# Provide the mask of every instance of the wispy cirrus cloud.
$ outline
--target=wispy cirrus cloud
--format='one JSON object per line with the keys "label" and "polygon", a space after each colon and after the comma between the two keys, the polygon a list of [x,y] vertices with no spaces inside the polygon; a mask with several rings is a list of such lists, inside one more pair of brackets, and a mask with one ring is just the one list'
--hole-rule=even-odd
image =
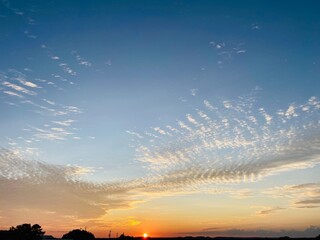
{"label": "wispy cirrus cloud", "polygon": [[77,51],[72,51],[71,53],[75,56],[78,63],[80,65],[87,67],[91,67],[92,65],[93,64],[81,56],[79,54]]}
{"label": "wispy cirrus cloud", "polygon": [[67,63],[60,63],[58,64],[63,70],[63,71],[71,75],[77,75],[77,73],[70,67],[69,66]]}
{"label": "wispy cirrus cloud", "polygon": [[[62,71],[70,76],[76,76],[77,74],[77,72],[71,67],[69,66],[71,65],[64,61],[62,61],[62,58],[53,52],[54,51],[45,44],[42,44],[41,47],[48,57],[54,61],[59,67]],[[67,82],[67,79],[63,78],[61,79],[65,79]],[[55,75],[57,75],[56,73]]]}
{"label": "wispy cirrus cloud", "polygon": [[17,8],[12,6],[9,1],[5,0],[2,0],[2,4],[10,10],[15,14],[19,16],[23,16],[25,13],[21,10]]}
{"label": "wispy cirrus cloud", "polygon": [[[67,139],[73,139],[77,140],[81,138],[75,135],[77,130],[70,126],[76,122],[73,118],[77,115],[82,113],[82,110],[76,106],[72,105],[68,105],[52,99],[47,99],[47,91],[50,81],[44,79],[36,78],[32,79],[26,74],[14,69],[10,69],[7,71],[0,73],[0,92],[8,96],[2,96],[7,99],[7,104],[11,106],[18,107],[20,112],[24,112],[31,111],[39,115],[39,119],[42,119],[40,125],[36,126],[32,123],[26,123],[24,134],[24,139],[16,139],[16,140],[22,148],[25,144],[29,148],[35,143],[40,140],[57,141],[63,141]],[[63,131],[58,131],[58,128],[53,125],[59,125],[64,126]],[[25,135],[29,133],[29,137]]]}
{"label": "wispy cirrus cloud", "polygon": [[3,83],[2,81],[2,85],[8,87],[6,88],[10,88],[16,91],[17,92],[18,92],[29,95],[36,95],[36,92],[32,91],[29,90],[25,88],[15,84],[8,82],[4,81]]}
{"label": "wispy cirrus cloud", "polygon": [[314,182],[316,183],[306,183],[294,185],[285,185],[267,189],[263,192],[267,195],[277,198],[281,197],[290,199],[291,203],[291,207],[296,208],[319,208],[320,206],[320,183]]}
{"label": "wispy cirrus cloud", "polygon": [[243,42],[239,42],[221,41],[210,41],[209,44],[211,47],[215,52],[218,59],[217,63],[221,66],[221,65],[231,61],[236,57],[236,55],[243,54],[244,54],[248,51],[245,49],[245,45]]}
{"label": "wispy cirrus cloud", "polygon": [[14,96],[19,98],[23,98],[23,96],[22,95],[15,92],[10,91],[6,90],[5,90],[2,92],[10,96]]}
{"label": "wispy cirrus cloud", "polygon": [[30,31],[26,30],[25,29],[24,33],[26,37],[33,39],[37,39],[37,36],[31,33]]}
{"label": "wispy cirrus cloud", "polygon": [[280,210],[284,210],[286,208],[280,207],[274,207],[270,208],[267,208],[256,213],[259,215],[267,215],[271,214]]}

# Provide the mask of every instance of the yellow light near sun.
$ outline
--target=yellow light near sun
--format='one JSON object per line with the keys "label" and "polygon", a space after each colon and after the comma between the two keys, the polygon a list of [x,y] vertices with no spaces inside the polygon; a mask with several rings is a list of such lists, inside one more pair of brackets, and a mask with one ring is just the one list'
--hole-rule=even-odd
{"label": "yellow light near sun", "polygon": [[148,236],[147,232],[146,234],[145,232],[143,235],[143,238],[147,238]]}

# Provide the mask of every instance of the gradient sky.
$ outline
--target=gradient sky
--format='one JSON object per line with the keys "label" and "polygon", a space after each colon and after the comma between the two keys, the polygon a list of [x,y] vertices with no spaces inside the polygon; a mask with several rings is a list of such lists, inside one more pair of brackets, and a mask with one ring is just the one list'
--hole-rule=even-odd
{"label": "gradient sky", "polygon": [[314,1],[84,1],[21,1],[1,0],[0,6],[0,229],[27,222],[40,224],[47,233],[58,237],[75,228],[85,228],[100,237],[106,237],[111,229],[113,237],[118,233],[140,236],[145,232],[152,236],[312,236],[320,235],[320,100],[320,1]]}

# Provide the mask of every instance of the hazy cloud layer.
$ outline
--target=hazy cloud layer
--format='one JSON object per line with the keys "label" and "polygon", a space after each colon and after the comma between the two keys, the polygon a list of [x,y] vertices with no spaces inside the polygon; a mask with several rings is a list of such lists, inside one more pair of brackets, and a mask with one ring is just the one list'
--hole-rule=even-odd
{"label": "hazy cloud layer", "polygon": [[231,229],[227,230],[220,230],[215,228],[211,229],[209,228],[202,231],[196,232],[185,232],[181,234],[190,234],[202,236],[219,236],[224,237],[222,236],[245,237],[285,237],[283,236],[295,237],[299,238],[300,237],[314,237],[318,236],[320,231],[320,227],[314,226],[310,226],[310,227],[303,230],[285,230],[285,229],[278,231],[260,229],[256,230]]}
{"label": "hazy cloud layer", "polygon": [[49,211],[60,214],[60,216],[69,215],[82,218],[86,218],[97,217],[104,214],[108,210],[123,207],[127,207],[134,202],[129,193],[130,185],[118,183],[102,184],[96,184],[79,180],[80,175],[87,172],[85,168],[68,166],[61,166],[53,165],[42,162],[27,160],[21,158],[18,153],[3,149],[0,150],[0,176],[1,204],[2,216],[5,217],[7,211],[14,209],[21,209],[22,213],[24,209],[43,209],[43,211]]}

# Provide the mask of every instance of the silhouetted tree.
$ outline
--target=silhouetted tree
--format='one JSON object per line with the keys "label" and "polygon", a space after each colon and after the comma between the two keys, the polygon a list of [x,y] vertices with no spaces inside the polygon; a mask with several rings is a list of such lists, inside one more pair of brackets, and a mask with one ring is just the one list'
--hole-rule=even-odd
{"label": "silhouetted tree", "polygon": [[316,239],[320,239],[320,233],[316,238]]}
{"label": "silhouetted tree", "polygon": [[43,231],[42,230],[41,226],[37,224],[35,224],[31,226],[31,224],[20,224],[22,225],[18,225],[15,227],[12,226],[9,230],[10,231],[2,231],[2,234],[0,235],[4,235],[6,236],[6,240],[22,240],[20,239],[27,240],[37,240],[41,239],[45,232]]}
{"label": "silhouetted tree", "polygon": [[91,240],[95,239],[94,235],[92,233],[85,230],[77,229],[75,229],[63,235],[62,239],[66,239],[81,240]]}
{"label": "silhouetted tree", "polygon": [[129,236],[124,235],[124,234],[123,232],[119,237],[119,239],[124,240],[131,240],[135,237]]}

